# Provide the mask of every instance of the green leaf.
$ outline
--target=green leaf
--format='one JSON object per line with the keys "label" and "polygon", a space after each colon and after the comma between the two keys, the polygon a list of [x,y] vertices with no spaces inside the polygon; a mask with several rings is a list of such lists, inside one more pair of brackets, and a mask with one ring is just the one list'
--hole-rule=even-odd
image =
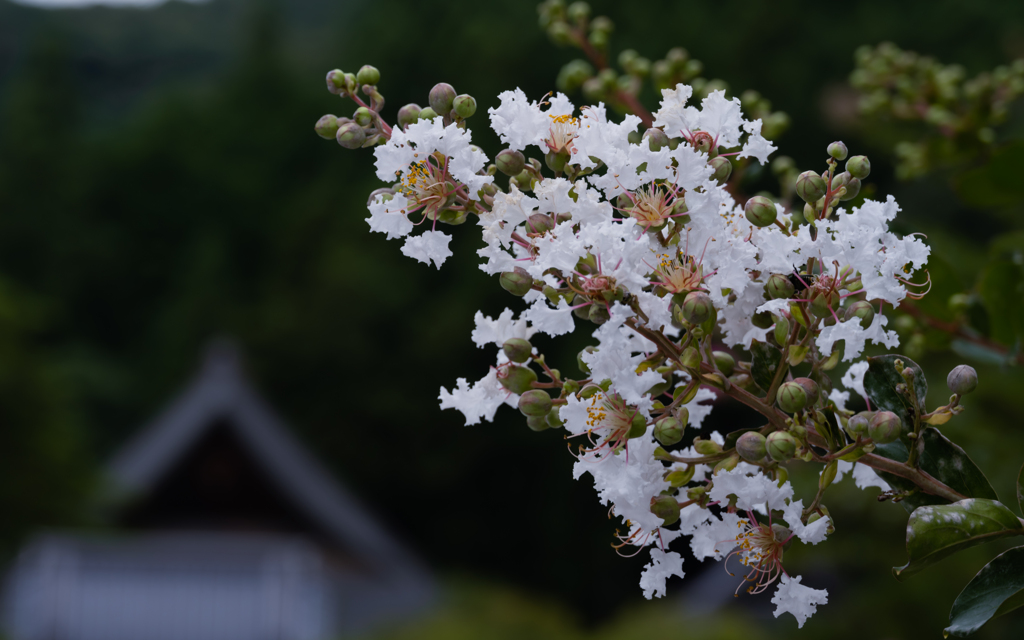
{"label": "green leaf", "polygon": [[966,204],[981,208],[995,208],[1017,204],[1024,200],[1024,185],[1019,178],[1024,169],[1024,142],[1014,142],[1004,146],[992,155],[990,162],[963,173],[956,182],[957,191]]}
{"label": "green leaf", "polygon": [[767,392],[773,380],[781,359],[781,353],[779,349],[765,343],[754,341],[751,346],[750,351],[752,355],[751,375],[755,383],[763,390]]}
{"label": "green leaf", "polygon": [[[924,451],[919,460],[921,469],[959,493],[970,498],[997,500],[998,496],[984,474],[963,449],[943,436],[938,430],[932,427],[927,427],[921,432],[925,445]],[[908,449],[903,439],[884,445],[877,445],[873,453],[898,462],[906,462],[908,455]],[[919,492],[902,499],[901,503],[910,513],[920,506],[936,504],[945,504],[950,501],[934,495]],[[894,488],[904,491],[912,490],[917,486],[904,478],[879,471],[880,476]]]}
{"label": "green leaf", "polygon": [[995,500],[967,499],[951,504],[920,507],[911,514],[907,527],[907,549],[909,560],[907,564],[893,569],[895,575],[899,580],[907,577],[946,557],[963,549],[1004,537],[1024,534],[1024,525],[1011,510]]}
{"label": "green leaf", "polygon": [[991,618],[1004,614],[1024,604],[1024,547],[1015,547],[998,556],[985,566],[966,586],[956,599],[950,613],[950,626],[943,631],[946,638],[950,635],[961,637],[969,635],[979,629]]}
{"label": "green leaf", "polygon": [[978,290],[989,316],[991,327],[991,337],[1002,344],[1011,345],[1024,333],[1024,311],[1021,307],[1021,298],[1024,287],[1024,270],[1010,258],[991,260],[983,270],[978,285]]}
{"label": "green leaf", "polygon": [[1016,495],[1018,503],[1018,509],[1024,516],[1024,485],[1024,467],[1023,465],[1018,475],[1016,487]]}
{"label": "green leaf", "polygon": [[925,410],[928,384],[920,366],[906,356],[894,354],[867,358],[869,366],[864,379],[864,387],[875,408],[879,408],[896,413],[903,419],[905,428],[913,428],[913,406],[910,400],[896,390],[897,385],[906,383],[904,379],[895,369],[894,364],[897,359],[901,360],[905,366],[915,368],[914,385],[920,409]]}

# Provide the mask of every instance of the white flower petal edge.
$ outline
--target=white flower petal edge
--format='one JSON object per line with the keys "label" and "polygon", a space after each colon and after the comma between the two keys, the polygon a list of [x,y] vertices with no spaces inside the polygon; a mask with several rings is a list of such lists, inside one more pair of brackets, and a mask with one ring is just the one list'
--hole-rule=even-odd
{"label": "white flower petal edge", "polygon": [[827,604],[828,600],[827,590],[814,589],[801,584],[802,577],[798,576],[792,577],[788,575],[783,575],[780,580],[779,585],[771,601],[776,607],[774,614],[776,618],[785,613],[790,613],[795,617],[798,623],[798,628],[802,628],[807,619],[816,612],[817,605]]}

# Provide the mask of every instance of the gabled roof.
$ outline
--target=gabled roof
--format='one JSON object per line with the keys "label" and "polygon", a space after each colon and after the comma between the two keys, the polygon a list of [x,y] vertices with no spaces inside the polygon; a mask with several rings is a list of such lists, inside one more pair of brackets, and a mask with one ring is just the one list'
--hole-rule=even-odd
{"label": "gabled roof", "polygon": [[201,371],[176,400],[118,453],[108,470],[118,489],[135,495],[151,492],[158,484],[208,431],[218,425],[229,428],[281,492],[306,516],[321,527],[333,541],[365,563],[378,577],[416,590],[431,591],[432,580],[416,558],[386,531],[290,434],[286,426],[262,400],[244,376],[237,349],[229,342],[219,341],[209,346]]}

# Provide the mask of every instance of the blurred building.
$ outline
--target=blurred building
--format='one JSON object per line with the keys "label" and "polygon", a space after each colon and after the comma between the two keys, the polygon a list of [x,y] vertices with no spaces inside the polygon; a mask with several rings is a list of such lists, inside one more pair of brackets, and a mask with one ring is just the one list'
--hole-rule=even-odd
{"label": "blurred building", "polygon": [[426,570],[341,487],[290,434],[245,380],[237,353],[228,345],[211,346],[201,372],[176,401],[118,454],[109,467],[112,482],[125,497],[115,511],[117,534],[45,534],[28,543],[10,572],[3,599],[6,629],[13,640],[314,640],[355,635],[379,623],[413,615],[431,603],[434,585]]}

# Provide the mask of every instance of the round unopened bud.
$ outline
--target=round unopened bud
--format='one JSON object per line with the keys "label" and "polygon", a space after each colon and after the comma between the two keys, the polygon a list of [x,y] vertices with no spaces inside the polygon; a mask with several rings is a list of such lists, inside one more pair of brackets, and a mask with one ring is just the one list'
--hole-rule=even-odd
{"label": "round unopened bud", "polygon": [[328,114],[321,117],[317,122],[314,128],[316,133],[321,137],[328,140],[335,138],[340,125],[336,116]]}
{"label": "round unopened bud", "polygon": [[517,363],[523,363],[530,359],[533,350],[532,345],[529,341],[519,338],[512,338],[504,342],[502,347],[503,351],[510,361]]}
{"label": "round unopened bud", "polygon": [[662,129],[656,128],[650,128],[645,131],[643,137],[649,141],[650,150],[656,152],[669,145],[670,141],[669,137]]}
{"label": "round unopened bud", "polygon": [[452,110],[454,101],[457,95],[454,89],[450,84],[444,83],[438,83],[433,87],[429,93],[428,101],[431,108],[438,114],[447,114]]}
{"label": "round unopened bud", "polygon": [[407,126],[419,120],[420,114],[422,110],[420,106],[414,103],[410,103],[399,109],[397,118],[399,126],[404,129]]}
{"label": "round unopened bud", "polygon": [[520,267],[516,267],[514,271],[500,273],[499,282],[502,288],[516,296],[521,297],[525,296],[532,288],[533,284],[533,279],[526,270]]}
{"label": "round unopened bud", "polygon": [[526,419],[527,426],[533,431],[538,432],[546,430],[550,428],[550,426],[547,420],[547,416],[528,416]]}
{"label": "round unopened bud", "polygon": [[358,107],[354,113],[352,118],[360,127],[368,127],[373,121],[373,114],[371,110],[366,107]]}
{"label": "round unopened bud", "polygon": [[364,129],[354,122],[350,122],[340,126],[336,134],[336,140],[342,146],[348,149],[355,149],[361,147],[366,138]]}
{"label": "round unopened bud", "polygon": [[532,389],[532,383],[537,380],[537,376],[535,372],[528,367],[510,365],[503,370],[499,370],[498,379],[501,385],[513,393],[518,394],[522,394]]}
{"label": "round unopened bud", "polygon": [[766,284],[766,291],[771,299],[785,299],[792,298],[795,294],[795,286],[786,275],[778,274],[773,274]]}
{"label": "round unopened bud", "polygon": [[857,318],[863,328],[868,328],[872,323],[875,316],[875,311],[873,305],[867,301],[863,300],[856,302],[849,307],[845,313],[845,317],[847,321]]}
{"label": "round unopened bud", "polygon": [[878,411],[871,420],[868,427],[868,434],[875,443],[882,444],[886,444],[895,441],[900,435],[902,428],[902,424],[900,419],[895,413],[887,411]]}
{"label": "round unopened bud", "polygon": [[807,171],[800,174],[796,181],[796,193],[806,202],[813,203],[823,197],[827,191],[827,187],[824,180],[816,173],[812,171]]}
{"label": "round unopened bud", "polygon": [[784,462],[792,458],[799,447],[799,441],[789,433],[785,431],[776,431],[768,435],[766,442],[766,449],[769,456],[774,460],[778,462]]}
{"label": "round unopened bud", "polygon": [[748,200],[744,206],[744,212],[746,217],[751,224],[758,227],[765,227],[775,223],[777,216],[777,210],[775,204],[768,198],[764,196],[754,196]]}
{"label": "round unopened bud", "polygon": [[849,180],[845,186],[846,191],[840,198],[840,200],[845,201],[851,200],[858,195],[862,185],[860,179],[854,177],[849,179]]}
{"label": "round unopened bud", "polygon": [[588,316],[589,319],[596,324],[603,324],[610,319],[610,314],[606,306],[599,304],[592,304],[589,308],[590,310]]}
{"label": "round unopened bud", "polygon": [[734,370],[736,362],[732,355],[723,351],[713,351],[712,354],[715,362],[716,368],[726,376],[731,376]]}
{"label": "round unopened bud", "polygon": [[529,233],[542,234],[554,228],[555,224],[550,215],[537,213],[538,214],[531,214],[527,220],[527,228]]}
{"label": "round unopened bud", "polygon": [[672,416],[667,416],[655,422],[654,435],[658,442],[665,446],[673,445],[677,443],[681,440],[685,426],[676,418]]}
{"label": "round unopened bud", "polygon": [[843,161],[848,155],[848,150],[846,145],[842,141],[837,141],[830,144],[827,149],[829,155],[837,160]]}
{"label": "round unopened bud", "polygon": [[807,394],[805,390],[799,383],[793,382],[786,382],[781,385],[777,393],[777,403],[782,410],[788,413],[794,413],[802,409],[807,406],[808,402]]}
{"label": "round unopened bud", "polygon": [[553,151],[548,151],[545,155],[545,163],[552,171],[559,172],[564,170],[570,158],[568,151],[562,150],[557,152]]}
{"label": "round unopened bud", "polygon": [[807,395],[807,404],[812,405],[816,402],[819,396],[819,386],[814,380],[804,377],[798,377],[792,381],[802,386]]}
{"label": "round unopened bud", "polygon": [[674,497],[665,495],[660,495],[651,498],[650,509],[652,513],[663,520],[665,525],[670,525],[679,520],[680,510],[679,504]]}
{"label": "round unopened bud", "polygon": [[700,291],[691,291],[685,298],[682,307],[682,313],[685,319],[692,324],[697,325],[702,324],[710,318],[714,310],[713,304],[708,294]]}
{"label": "round unopened bud", "polygon": [[639,413],[634,414],[632,419],[630,428],[627,434],[627,438],[632,439],[645,435],[647,430],[647,421],[645,417]]}
{"label": "round unopened bud", "polygon": [[756,431],[748,431],[740,436],[736,443],[736,450],[740,457],[749,462],[759,462],[767,455],[766,442],[765,436]]}
{"label": "round unopened bud", "polygon": [[376,85],[380,80],[380,73],[378,69],[370,65],[363,65],[356,74],[356,80],[359,85]]}
{"label": "round unopened bud", "polygon": [[709,164],[712,168],[713,172],[711,177],[720,184],[724,184],[730,177],[733,169],[732,164],[727,157],[716,157],[711,160]]}
{"label": "round unopened bud", "polygon": [[333,94],[340,94],[345,90],[346,84],[344,72],[338,69],[333,70],[328,72],[326,76],[327,90]]}
{"label": "round unopened bud", "polygon": [[453,102],[453,109],[460,118],[468,118],[475,114],[477,107],[477,102],[473,97],[467,94],[463,94],[456,97]]}
{"label": "round unopened bud", "polygon": [[560,407],[556,406],[546,414],[545,420],[549,428],[559,428],[564,425],[564,421],[560,417]]}
{"label": "round unopened bud", "polygon": [[855,414],[848,419],[845,429],[851,438],[855,439],[858,437],[865,438],[869,437],[869,427],[871,420],[874,416],[875,412],[866,411]]}
{"label": "round unopened bud", "polygon": [[950,372],[947,377],[947,384],[951,391],[959,395],[965,395],[975,390],[978,383],[978,377],[975,369],[968,365],[959,365]]}
{"label": "round unopened bud", "polygon": [[847,162],[845,166],[846,170],[854,177],[863,180],[869,176],[871,168],[869,159],[866,156],[861,155],[851,157]]}
{"label": "round unopened bud", "polygon": [[428,106],[420,110],[418,117],[419,120],[432,121],[438,117],[438,113],[433,108]]}
{"label": "round unopened bud", "polygon": [[519,410],[526,416],[544,416],[552,409],[552,402],[550,397],[547,392],[539,389],[531,389],[521,394],[518,403]]}
{"label": "round unopened bud", "polygon": [[526,162],[525,157],[520,151],[516,151],[509,149],[505,149],[497,154],[495,160],[495,164],[500,171],[506,175],[512,177],[516,176],[523,171]]}

